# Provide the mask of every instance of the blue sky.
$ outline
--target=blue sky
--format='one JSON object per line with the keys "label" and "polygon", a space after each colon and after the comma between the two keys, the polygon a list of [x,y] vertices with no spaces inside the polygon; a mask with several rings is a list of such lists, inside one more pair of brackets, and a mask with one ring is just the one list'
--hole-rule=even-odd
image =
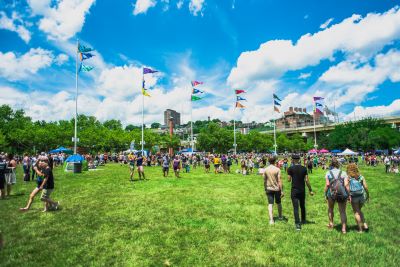
{"label": "blue sky", "polygon": [[[173,108],[182,113],[184,121],[190,120],[190,80],[203,80],[204,100],[193,103],[193,119],[218,118],[228,120],[235,118],[245,121],[266,121],[280,115],[272,113],[271,96],[274,92],[282,98],[282,111],[294,106],[312,108],[312,96],[323,96],[327,106],[338,111],[342,120],[368,116],[388,116],[400,113],[399,85],[400,77],[400,12],[397,1],[382,0],[344,1],[211,0],[132,0],[128,1],[64,0],[33,0],[23,1],[5,0],[0,3],[0,93],[0,103],[23,109],[34,119],[47,120],[70,119],[74,111],[75,69],[75,47],[77,38],[84,44],[94,47],[96,56],[84,62],[95,67],[93,71],[79,74],[79,112],[97,117],[102,121],[115,118],[125,123],[139,124],[141,120],[141,68],[145,66],[160,70],[156,75],[145,75],[152,97],[145,100],[145,122],[162,121],[163,109]],[[233,88],[247,89],[247,102],[242,103],[247,107],[242,113],[234,109]]]}

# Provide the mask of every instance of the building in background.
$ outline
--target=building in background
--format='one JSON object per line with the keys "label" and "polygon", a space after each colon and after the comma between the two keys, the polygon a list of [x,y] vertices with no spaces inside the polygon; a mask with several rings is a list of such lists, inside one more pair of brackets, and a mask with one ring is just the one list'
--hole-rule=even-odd
{"label": "building in background", "polygon": [[[313,115],[308,113],[307,112],[306,108],[290,107],[288,111],[284,112],[284,116],[276,120],[276,125],[277,129],[294,128],[309,126],[313,126],[314,122],[313,119]],[[332,122],[327,118],[327,117],[322,114],[316,113],[315,116],[315,124],[317,125],[324,124],[328,124]]]}
{"label": "building in background", "polygon": [[164,125],[168,126],[169,124],[170,118],[173,121],[174,127],[179,126],[180,126],[181,122],[181,118],[180,113],[179,113],[174,110],[168,109],[164,111]]}

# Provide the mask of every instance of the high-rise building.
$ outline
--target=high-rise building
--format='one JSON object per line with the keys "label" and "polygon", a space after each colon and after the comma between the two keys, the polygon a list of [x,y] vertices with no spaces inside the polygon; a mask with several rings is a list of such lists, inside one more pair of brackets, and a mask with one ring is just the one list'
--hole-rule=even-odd
{"label": "high-rise building", "polygon": [[175,126],[179,126],[181,123],[180,117],[180,113],[179,113],[174,110],[168,109],[164,111],[164,123],[167,127],[169,124],[169,120],[172,119]]}

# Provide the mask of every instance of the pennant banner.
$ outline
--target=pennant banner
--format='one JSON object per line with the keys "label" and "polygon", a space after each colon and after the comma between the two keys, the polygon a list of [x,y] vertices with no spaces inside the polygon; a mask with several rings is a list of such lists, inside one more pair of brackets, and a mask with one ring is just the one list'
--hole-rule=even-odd
{"label": "pennant banner", "polygon": [[147,93],[147,90],[143,88],[142,89],[142,93],[144,96],[151,97],[151,95]]}
{"label": "pennant banner", "polygon": [[275,105],[274,107],[274,111],[278,112],[279,114],[280,112],[280,111]]}
{"label": "pennant banner", "polygon": [[246,92],[245,90],[235,90],[235,94],[247,93]]}
{"label": "pennant banner", "polygon": [[274,100],[274,105],[278,106],[282,106],[281,105],[278,101]]}
{"label": "pennant banner", "polygon": [[197,101],[202,99],[203,98],[193,95],[191,97],[191,101]]}
{"label": "pennant banner", "polygon": [[151,68],[143,68],[143,74],[149,74],[158,72],[158,71],[150,69]]}
{"label": "pennant banner", "polygon": [[90,58],[94,56],[96,56],[90,53],[86,53],[80,52],[82,53],[79,53],[80,60],[82,61]]}
{"label": "pennant banner", "polygon": [[321,97],[313,97],[314,102],[315,101],[322,100],[325,98]]}
{"label": "pennant banner", "polygon": [[78,44],[78,52],[81,53],[85,53],[89,52],[94,51],[94,49],[80,44]]}
{"label": "pennant banner", "polygon": [[193,88],[192,94],[195,94],[202,93],[200,94],[204,93],[204,92],[195,88]]}
{"label": "pennant banner", "polygon": [[203,82],[196,81],[192,81],[191,83],[193,88],[194,86],[195,88],[195,86],[203,84]]}
{"label": "pennant banner", "polygon": [[248,101],[246,99],[240,96],[237,96],[237,101]]}
{"label": "pennant banner", "polygon": [[273,97],[275,100],[282,101],[276,94],[273,94]]}
{"label": "pennant banner", "polygon": [[88,72],[90,71],[95,67],[83,65],[82,62],[80,65],[79,72],[83,71],[84,72]]}
{"label": "pennant banner", "polygon": [[246,107],[239,102],[236,102],[236,103],[235,107],[238,108],[244,108]]}

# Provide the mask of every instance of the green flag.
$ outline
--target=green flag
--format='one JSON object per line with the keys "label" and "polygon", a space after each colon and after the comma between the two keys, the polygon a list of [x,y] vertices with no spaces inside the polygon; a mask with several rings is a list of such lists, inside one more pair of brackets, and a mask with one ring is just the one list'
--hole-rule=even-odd
{"label": "green flag", "polygon": [[203,98],[193,95],[192,94],[191,101],[197,101],[202,99]]}
{"label": "green flag", "polygon": [[90,66],[83,65],[82,62],[79,69],[79,73],[80,71],[87,72],[91,71],[94,67]]}

